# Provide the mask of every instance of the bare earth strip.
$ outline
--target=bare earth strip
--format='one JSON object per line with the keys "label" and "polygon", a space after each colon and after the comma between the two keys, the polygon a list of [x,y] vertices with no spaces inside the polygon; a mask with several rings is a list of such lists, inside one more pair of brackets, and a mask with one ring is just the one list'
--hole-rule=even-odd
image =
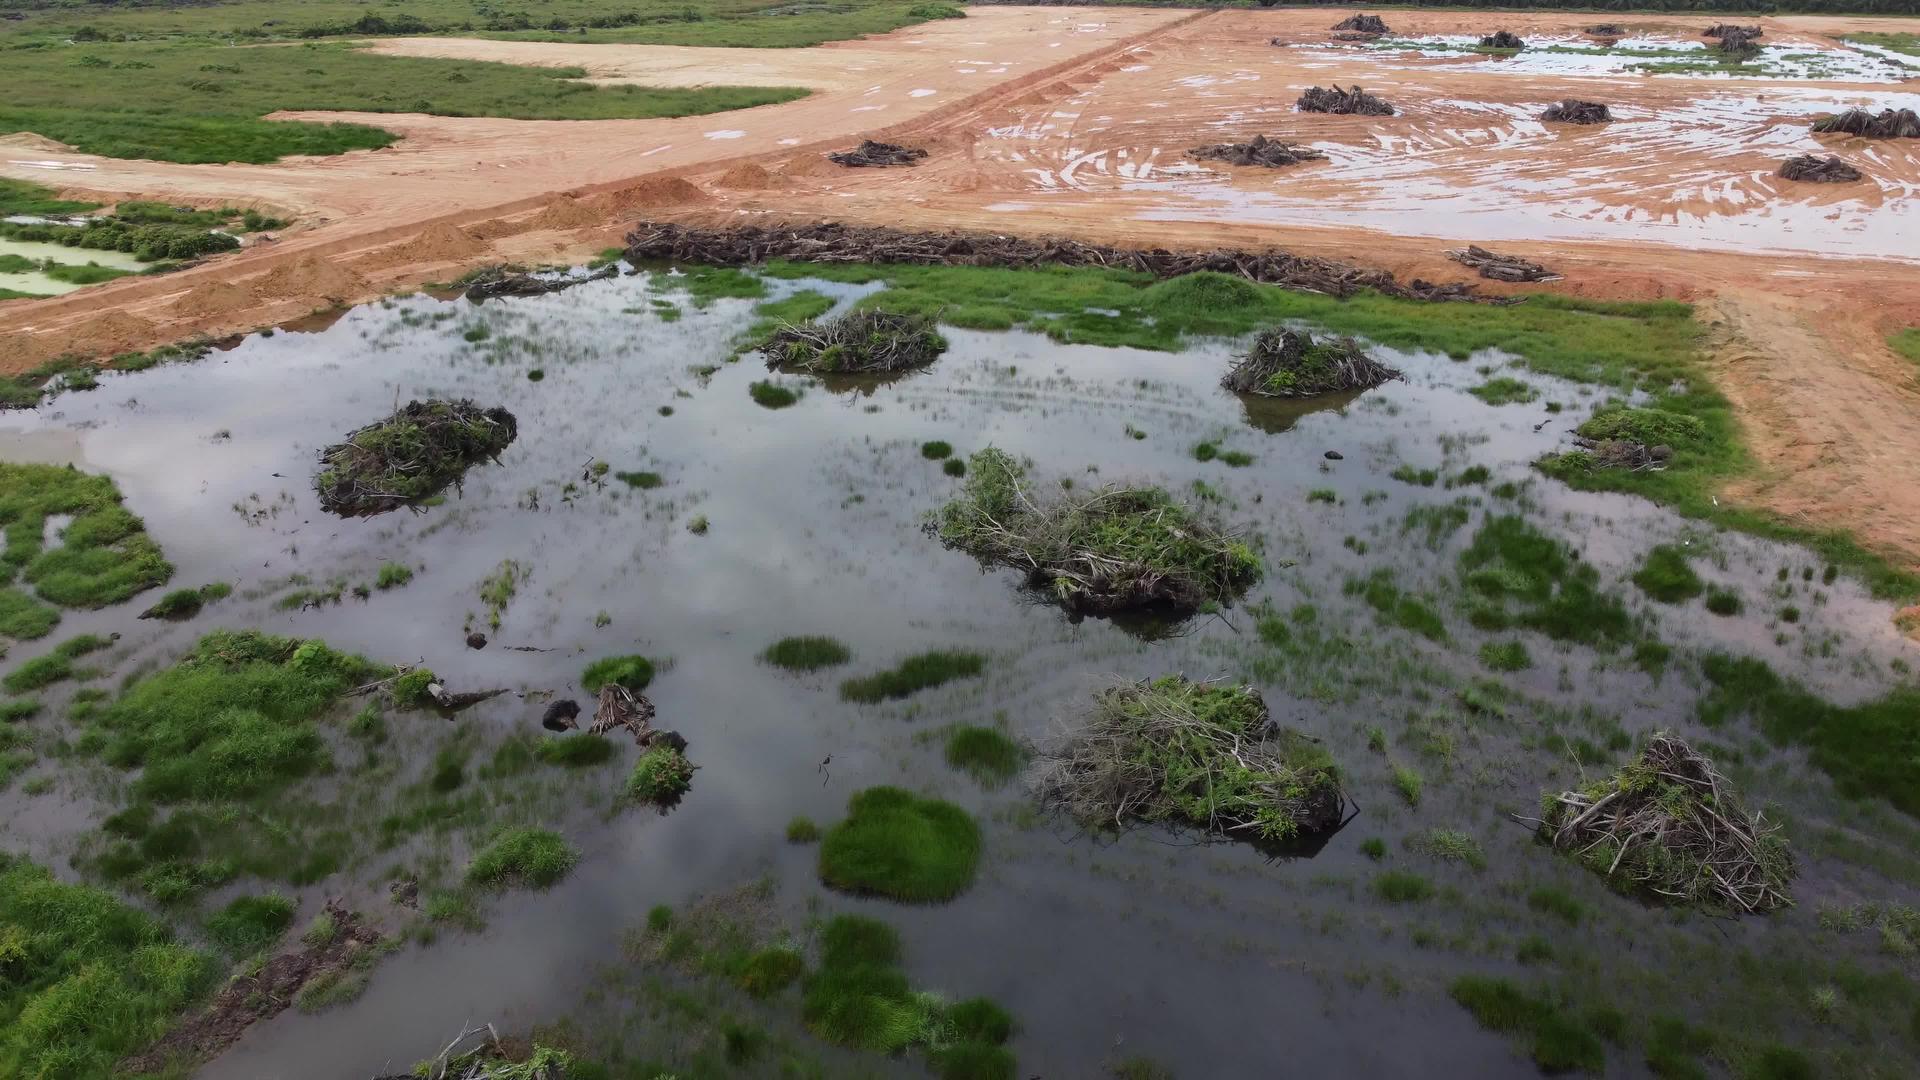
{"label": "bare earth strip", "polygon": [[[1442,251],[1472,241],[1538,260],[1567,275],[1552,288],[1595,297],[1674,297],[1702,302],[1715,378],[1737,406],[1763,470],[1730,495],[1819,526],[1841,526],[1920,565],[1920,400],[1913,367],[1885,347],[1885,333],[1920,320],[1920,141],[1813,137],[1809,117],[1855,104],[1920,106],[1920,84],[1584,75],[1488,58],[1327,48],[1330,9],[1202,14],[1122,9],[974,8],[968,17],[806,50],[740,50],[435,39],[384,40],[381,52],[583,67],[595,83],[805,85],[816,94],[784,105],[672,121],[544,122],[359,114],[306,114],[376,123],[406,136],[395,149],[261,166],[181,166],[0,146],[0,175],[186,201],[249,201],[297,210],[318,222],[265,245],[165,279],[130,279],[62,299],[0,304],[0,332],[35,330],[28,347],[0,339],[0,370],[18,370],[114,308],[138,319],[83,340],[102,350],[245,329],[504,259],[559,259],[613,244],[636,217],[811,219],[1074,235],[1107,242],[1177,247],[1274,245],[1441,281],[1468,277]],[[1594,14],[1387,12],[1396,34],[1577,34]],[[1313,144],[1330,159],[1275,172],[1194,166],[1185,149],[1259,133]],[[1913,29],[1911,19],[1763,18],[1767,43],[1832,49],[1846,31]],[[1391,119],[1302,115],[1291,104],[1303,87],[1359,82],[1400,107]],[[868,134],[921,144],[933,154],[913,170],[837,170],[818,156]],[[1853,160],[1870,179],[1850,185],[1792,185],[1773,176],[1783,158],[1816,150]],[[1542,124],[1538,111],[1564,96],[1607,101],[1619,120],[1593,129]],[[1714,17],[1608,16],[1633,34],[1693,39]],[[240,286],[222,302],[182,303],[185,291],[213,280]],[[773,176],[741,183],[740,163],[764,165]],[[260,289],[255,275],[276,268],[281,289]],[[657,183],[665,175],[689,179],[697,190]],[[324,255],[333,274],[302,260]]]}

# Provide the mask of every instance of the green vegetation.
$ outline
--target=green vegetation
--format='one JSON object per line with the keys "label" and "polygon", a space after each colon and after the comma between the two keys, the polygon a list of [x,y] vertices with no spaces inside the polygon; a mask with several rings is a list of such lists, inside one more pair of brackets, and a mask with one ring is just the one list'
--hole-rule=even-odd
{"label": "green vegetation", "polygon": [[1261,563],[1246,541],[1215,529],[1162,489],[1106,487],[1082,494],[1070,493],[1042,506],[1027,489],[1025,468],[1004,452],[991,447],[972,455],[963,494],[940,510],[937,525],[940,540],[986,561],[1018,568],[1050,598],[1073,611],[1104,614],[1158,604],[1184,613],[1234,598],[1261,578]]}
{"label": "green vegetation", "polygon": [[1648,550],[1641,567],[1632,577],[1633,583],[1654,600],[1664,603],[1677,604],[1693,599],[1705,591],[1705,584],[1691,567],[1687,551],[1675,545],[1661,544]]}
{"label": "green vegetation", "polygon": [[939,440],[933,440],[922,444],[920,450],[922,457],[931,460],[942,460],[947,458],[952,454],[953,449],[950,443]]}
{"label": "green vegetation", "polygon": [[155,1040],[210,986],[218,971],[207,956],[172,941],[163,923],[97,889],[57,882],[48,871],[11,855],[0,854],[0,973],[0,1074],[25,1077],[107,1077],[122,1058]]}
{"label": "green vegetation", "polygon": [[49,653],[24,662],[0,680],[0,686],[10,693],[19,694],[39,689],[75,677],[81,673],[73,666],[73,661],[92,652],[105,648],[109,643],[107,639],[91,634],[77,636],[61,643]]}
{"label": "green vegetation", "polygon": [[681,751],[670,746],[651,747],[638,759],[625,785],[626,797],[633,801],[665,806],[672,806],[689,790],[694,768]]}
{"label": "green vegetation", "polygon": [[275,944],[292,923],[296,905],[290,898],[276,894],[238,896],[206,921],[206,927],[209,938],[232,957],[243,957],[253,955]]}
{"label": "green vegetation", "polygon": [[617,685],[637,693],[645,690],[655,676],[654,664],[644,656],[606,657],[591,663],[582,671],[581,684],[588,693],[597,694],[605,685]]}
{"label": "green vegetation", "polygon": [[218,601],[231,594],[232,587],[225,582],[214,582],[196,589],[179,589],[170,591],[140,614],[141,618],[157,618],[169,620],[184,620],[198,614],[205,604]]}
{"label": "green vegetation", "polygon": [[1896,331],[1888,336],[1889,347],[1902,357],[1920,364],[1920,327],[1913,327]]}
{"label": "green vegetation", "polygon": [[1598,573],[1563,543],[1543,533],[1516,515],[1489,516],[1459,559],[1463,582],[1477,600],[1468,615],[1476,627],[1493,632],[1515,626],[1542,632],[1555,639],[1602,646],[1623,644],[1633,635],[1633,621],[1618,598],[1600,591]]}
{"label": "green vegetation", "polygon": [[967,473],[967,466],[964,460],[957,458],[950,458],[943,463],[942,470],[945,475],[956,478],[964,477]]}
{"label": "green vegetation", "polygon": [[996,728],[964,724],[949,731],[945,739],[944,756],[948,764],[967,773],[983,785],[995,786],[1003,784],[1014,776],[1025,762],[1026,754],[1020,745]]}
{"label": "green vegetation", "polygon": [[1467,391],[1490,405],[1496,406],[1521,403],[1530,403],[1539,397],[1538,391],[1525,381],[1508,376],[1497,376]]}
{"label": "green vegetation", "polygon": [[1744,608],[1744,603],[1739,592],[1733,589],[1719,586],[1708,586],[1705,605],[1712,614],[1725,617],[1740,615]]}
{"label": "green vegetation", "polygon": [[99,208],[97,203],[56,198],[51,188],[24,181],[0,178],[0,216],[62,216],[83,214]]}
{"label": "green vegetation", "polygon": [[1596,1073],[1604,1071],[1606,1060],[1605,1045],[1592,1029],[1591,1018],[1584,1020],[1571,1014],[1543,994],[1530,994],[1509,980],[1480,976],[1461,976],[1450,985],[1449,992],[1455,1001],[1468,1010],[1483,1028],[1526,1038],[1536,1064],[1545,1072],[1587,1071]]}
{"label": "green vegetation", "polygon": [[1434,895],[1434,889],[1430,881],[1421,875],[1404,871],[1385,871],[1374,877],[1374,892],[1383,899],[1395,903],[1403,903],[1423,901]]}
{"label": "green vegetation", "polygon": [[545,888],[561,880],[578,861],[579,855],[559,834],[532,826],[519,826],[505,830],[474,855],[466,871],[466,880],[472,884],[499,887],[515,886]]}
{"label": "green vegetation", "polygon": [[796,403],[801,396],[801,391],[770,381],[756,381],[749,384],[750,396],[755,403],[765,408],[776,409],[788,407]]}
{"label": "green vegetation", "polygon": [[1418,807],[1422,797],[1424,784],[1418,772],[1411,767],[1403,764],[1394,764],[1392,768],[1392,779],[1396,789],[1408,805]]}
{"label": "green vegetation", "polygon": [[1406,629],[1437,642],[1448,640],[1445,625],[1438,613],[1420,599],[1401,590],[1394,580],[1392,568],[1381,567],[1365,578],[1351,578],[1342,586],[1345,594],[1360,596],[1386,623]]}
{"label": "green vegetation", "polygon": [[375,584],[378,589],[386,590],[406,585],[413,579],[414,571],[406,565],[387,561],[379,568]]}
{"label": "green vegetation", "polygon": [[826,832],[819,853],[819,877],[830,887],[855,893],[871,893],[906,902],[946,901],[959,894],[972,884],[980,848],[979,828],[963,809],[942,801],[920,798],[897,787],[872,787],[855,794],[849,803],[849,816]]}
{"label": "green vegetation", "polygon": [[1532,889],[1527,896],[1527,905],[1533,910],[1554,916],[1570,926],[1578,926],[1584,917],[1585,909],[1581,903],[1564,889],[1554,886],[1542,886]]}
{"label": "green vegetation", "polygon": [[517,421],[505,408],[483,408],[469,400],[412,401],[384,419],[351,432],[344,440],[321,451],[322,466],[313,481],[323,509],[343,516],[374,515],[424,500],[458,482],[470,467],[499,456],[517,437]]}
{"label": "green vegetation", "polygon": [[0,634],[18,640],[35,640],[45,636],[57,625],[61,617],[58,610],[33,598],[21,590],[13,588],[0,588]]}
{"label": "green vegetation", "polygon": [[571,732],[538,741],[534,753],[543,763],[569,767],[582,767],[603,764],[611,760],[615,753],[614,743],[604,735],[587,732]]}
{"label": "green vegetation", "polygon": [[613,474],[615,478],[623,482],[632,488],[643,490],[649,490],[661,487],[664,483],[663,477],[658,472],[644,471],[618,471]]}
{"label": "green vegetation", "polygon": [[[174,570],[145,532],[142,521],[123,507],[118,489],[110,478],[83,473],[69,466],[0,463],[0,522],[7,539],[0,557],[0,585],[24,577],[41,599],[56,606],[93,609],[121,602],[140,592],[167,582]],[[17,594],[0,606],[0,615],[15,626],[44,634],[51,626],[45,615]],[[48,517],[71,514],[55,548],[43,549]]]}
{"label": "green vegetation", "polygon": [[1487,642],[1481,646],[1479,653],[1482,663],[1492,670],[1503,672],[1512,672],[1524,670],[1532,666],[1531,657],[1523,642],[1517,640],[1500,642]]}
{"label": "green vegetation", "polygon": [[954,650],[934,650],[907,657],[892,669],[844,681],[840,688],[841,697],[849,701],[871,704],[890,699],[897,699],[962,678],[977,676],[984,670],[986,656],[975,652]]}
{"label": "green vegetation", "polygon": [[761,659],[768,664],[790,671],[808,672],[844,664],[851,660],[852,653],[845,644],[829,636],[815,635],[787,637],[768,647],[761,655]]}
{"label": "green vegetation", "polygon": [[788,843],[803,844],[818,842],[822,832],[814,821],[804,816],[796,816],[786,825],[785,834]]}
{"label": "green vegetation", "polygon": [[1462,862],[1477,870],[1484,869],[1486,865],[1485,854],[1477,840],[1469,834],[1459,830],[1451,829],[1433,828],[1409,837],[1407,843],[1410,849],[1419,853],[1447,861]]}
{"label": "green vegetation", "polygon": [[0,703],[0,723],[17,723],[33,718],[42,710],[42,704],[38,699],[26,698],[14,698]]}
{"label": "green vegetation", "polygon": [[753,311],[756,320],[744,335],[749,342],[761,342],[784,326],[812,321],[826,314],[834,305],[834,299],[816,290],[804,289],[777,300],[769,300],[756,305]]}

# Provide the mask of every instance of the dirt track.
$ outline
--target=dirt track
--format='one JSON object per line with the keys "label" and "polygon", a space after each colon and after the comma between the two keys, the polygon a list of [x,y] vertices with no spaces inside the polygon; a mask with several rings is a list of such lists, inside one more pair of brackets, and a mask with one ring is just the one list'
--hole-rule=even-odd
{"label": "dirt track", "polygon": [[[1854,102],[1920,98],[1913,85],[1524,74],[1496,60],[1324,49],[1335,10],[1195,13],[1129,9],[981,8],[962,19],[809,50],[732,50],[423,39],[380,42],[383,52],[585,66],[594,81],[812,86],[814,96],[784,105],[682,120],[580,123],[324,114],[377,123],[407,136],[396,149],[264,166],[178,166],[0,146],[0,175],[179,200],[244,201],[299,210],[313,223],[272,244],[163,279],[134,279],[54,300],[0,304],[0,331],[39,331],[0,340],[0,370],[20,370],[65,345],[113,351],[203,332],[239,331],[504,259],[566,258],[615,243],[633,217],[768,215],[1070,234],[1116,243],[1287,247],[1443,281],[1467,275],[1440,252],[1469,240],[1538,259],[1568,275],[1558,288],[1590,296],[1703,300],[1717,380],[1739,408],[1763,471],[1733,495],[1823,525],[1843,525],[1920,565],[1920,399],[1911,366],[1884,346],[1886,331],[1920,321],[1920,145],[1811,137],[1807,116]],[[1315,143],[1331,160],[1280,171],[1193,168],[1186,147],[1258,133]],[[1601,16],[1432,11],[1387,13],[1395,33],[1572,33]],[[838,171],[818,151],[876,132],[929,146],[933,156],[915,169]],[[1358,81],[1402,107],[1396,118],[1302,116],[1289,108],[1301,87]],[[1771,175],[1781,158],[1816,149],[1856,160],[1871,179],[1856,185],[1788,185]],[[1898,19],[1765,18],[1769,42],[1820,47],[1847,29],[1912,28]],[[1533,119],[1546,103],[1569,95],[1607,100],[1621,120],[1595,129],[1552,128]],[[1693,36],[1714,17],[1617,16],[1630,32]],[[50,171],[17,160],[84,166]]]}

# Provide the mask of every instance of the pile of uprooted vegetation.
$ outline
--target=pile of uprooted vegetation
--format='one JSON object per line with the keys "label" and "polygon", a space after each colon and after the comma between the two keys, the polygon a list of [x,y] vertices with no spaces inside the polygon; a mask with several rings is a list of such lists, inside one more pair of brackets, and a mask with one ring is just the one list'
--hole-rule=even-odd
{"label": "pile of uprooted vegetation", "polygon": [[1478,45],[1482,48],[1509,50],[1520,50],[1525,48],[1525,41],[1519,36],[1503,29],[1481,38]]}
{"label": "pile of uprooted vegetation", "polygon": [[1473,244],[1464,249],[1450,249],[1445,254],[1452,260],[1475,269],[1482,278],[1510,282],[1536,282],[1560,280],[1561,276],[1553,272],[1541,264],[1515,256],[1498,254]]}
{"label": "pile of uprooted vegetation", "polygon": [[928,156],[927,150],[869,140],[865,140],[853,150],[831,153],[827,155],[830,160],[841,165],[851,167],[881,167],[909,165]]}
{"label": "pile of uprooted vegetation", "polygon": [[1545,817],[1536,824],[1542,838],[1559,850],[1569,852],[1623,890],[1647,893],[1670,902],[1703,904],[1743,913],[1766,912],[1793,903],[1786,889],[1797,868],[1777,825],[1768,825],[1761,814],[1748,815],[1726,779],[1716,772],[1711,762],[1674,735],[1658,732],[1638,757],[1608,780],[1543,798]]}
{"label": "pile of uprooted vegetation", "polygon": [[390,417],[351,432],[346,439],[319,452],[321,470],[313,481],[323,509],[344,516],[372,515],[429,497],[451,484],[458,484],[467,469],[483,460],[494,459],[517,437],[517,421],[505,408],[483,408],[469,400],[410,402]]}
{"label": "pile of uprooted vegetation", "polygon": [[1067,813],[1088,829],[1118,829],[1135,822],[1187,824],[1218,836],[1281,844],[1333,830],[1341,823],[1344,798],[1333,760],[1316,742],[1274,723],[1258,690],[1238,684],[1193,682],[1176,676],[1115,686],[1097,694],[1090,714],[1043,750],[1033,778],[1041,804]]}
{"label": "pile of uprooted vegetation", "polygon": [[1749,38],[1757,38],[1763,36],[1763,29],[1760,25],[1716,24],[1702,31],[1701,37],[1723,39],[1730,34],[1742,34]]}
{"label": "pile of uprooted vegetation", "polygon": [[1350,31],[1376,35],[1389,33],[1390,29],[1381,17],[1369,14],[1354,14],[1330,28],[1336,31]]}
{"label": "pile of uprooted vegetation", "polygon": [[1112,247],[1059,237],[1034,238],[963,232],[921,232],[830,223],[793,226],[739,226],[712,230],[673,223],[641,223],[628,236],[627,259],[732,266],[754,265],[778,258],[801,262],[979,266],[1027,268],[1051,265],[1112,268],[1169,278],[1205,270],[1267,284],[1343,297],[1367,288],[1404,299],[1502,301],[1478,296],[1467,283],[1399,282],[1389,272],[1274,250],[1258,252],[1218,249],[1194,252]]}
{"label": "pile of uprooted vegetation", "polygon": [[1607,469],[1664,470],[1678,453],[1699,452],[1707,443],[1706,428],[1697,417],[1657,408],[1616,405],[1603,406],[1575,429],[1573,440],[1579,449],[1540,459],[1539,466],[1550,475],[1562,476]]}
{"label": "pile of uprooted vegetation", "polygon": [[1762,32],[1758,27],[1724,27],[1719,35],[1718,51],[1724,56],[1736,59],[1746,59],[1758,55],[1762,48],[1756,43]]}
{"label": "pile of uprooted vegetation", "polygon": [[1269,397],[1300,398],[1369,389],[1404,376],[1399,370],[1370,358],[1350,337],[1317,342],[1306,332],[1275,327],[1260,332],[1249,352],[1223,377],[1222,385],[1233,392]]}
{"label": "pile of uprooted vegetation", "polygon": [[813,321],[780,327],[761,346],[769,367],[816,374],[881,374],[901,371],[930,364],[947,348],[947,341],[936,331],[934,321],[925,315],[899,314],[876,310],[861,310],[824,322]]}
{"label": "pile of uprooted vegetation", "polygon": [[1591,36],[1619,38],[1625,36],[1626,30],[1618,24],[1604,23],[1586,26],[1583,31]]}
{"label": "pile of uprooted vegetation", "polygon": [[1110,486],[1084,493],[1069,493],[1043,506],[1026,483],[1025,469],[1005,452],[990,447],[971,456],[963,495],[946,505],[929,527],[942,542],[987,562],[1022,570],[1030,586],[1075,614],[1108,614],[1133,609],[1159,607],[1186,614],[1237,597],[1261,578],[1261,564],[1245,541],[1208,524],[1162,489]]}
{"label": "pile of uprooted vegetation", "polygon": [[1811,124],[1811,131],[1818,133],[1842,133],[1870,138],[1920,138],[1920,115],[1912,109],[1885,109],[1876,115],[1865,109],[1851,108],[1840,114],[1818,118]]}
{"label": "pile of uprooted vegetation", "polygon": [[1277,140],[1271,140],[1263,135],[1255,135],[1251,142],[1219,144],[1197,147],[1188,151],[1188,156],[1200,160],[1215,160],[1234,165],[1277,168],[1313,160],[1326,160],[1326,155],[1310,147],[1290,144]]}
{"label": "pile of uprooted vegetation", "polygon": [[1808,182],[1846,182],[1857,181],[1863,178],[1863,174],[1836,156],[1829,156],[1823,159],[1817,155],[1807,154],[1790,158],[1781,165],[1778,174],[1783,179]]}
{"label": "pile of uprooted vegetation", "polygon": [[490,267],[467,278],[465,297],[472,300],[506,297],[529,297],[549,294],[589,282],[610,279],[619,273],[618,265],[608,265],[594,272],[580,276],[567,276],[541,275],[509,266]]}
{"label": "pile of uprooted vegetation", "polygon": [[1391,105],[1375,95],[1369,94],[1357,85],[1345,90],[1335,84],[1331,88],[1311,87],[1301,95],[1296,104],[1299,111],[1337,114],[1391,116],[1396,112]]}
{"label": "pile of uprooted vegetation", "polygon": [[1541,115],[1542,121],[1586,125],[1610,122],[1613,118],[1607,105],[1574,99],[1566,99],[1548,107]]}

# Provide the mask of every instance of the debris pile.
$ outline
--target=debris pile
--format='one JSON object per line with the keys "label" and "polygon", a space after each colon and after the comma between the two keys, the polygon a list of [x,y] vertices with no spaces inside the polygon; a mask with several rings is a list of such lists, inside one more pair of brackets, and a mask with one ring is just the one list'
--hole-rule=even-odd
{"label": "debris pile", "polygon": [[1534,282],[1559,280],[1561,276],[1554,273],[1542,265],[1516,256],[1501,255],[1470,244],[1466,249],[1453,249],[1445,252],[1450,259],[1475,269],[1482,278],[1510,282]]}
{"label": "debris pile", "polygon": [[1472,286],[1460,283],[1436,284],[1418,280],[1403,285],[1389,272],[1274,250],[1255,252],[1219,249],[1191,252],[1112,247],[1059,237],[1016,237],[983,233],[921,232],[830,223],[793,226],[746,225],[714,229],[659,222],[641,223],[627,238],[629,261],[651,260],[729,266],[757,265],[773,259],[833,264],[878,263],[1019,267],[1053,265],[1110,267],[1166,278],[1202,271],[1219,272],[1257,282],[1343,297],[1367,288],[1404,299],[1506,301],[1475,296]]}
{"label": "debris pile", "polygon": [[1311,87],[1300,96],[1296,104],[1300,111],[1338,114],[1392,116],[1395,111],[1391,105],[1378,97],[1367,93],[1357,85],[1345,90],[1335,84],[1331,88]]}
{"label": "debris pile", "polygon": [[1213,527],[1161,489],[1109,486],[1087,492],[1072,491],[1043,506],[1026,483],[1025,469],[1005,452],[990,447],[969,458],[963,495],[946,505],[929,528],[945,545],[966,551],[983,561],[1024,571],[1029,587],[1076,614],[1104,614],[1159,606],[1184,614],[1237,597],[1261,577],[1261,564],[1243,539]]}
{"label": "debris pile", "polygon": [[[1381,36],[1377,34],[1357,31],[1337,31],[1330,34],[1330,39],[1334,41],[1367,43],[1375,41]],[[1292,43],[1280,38],[1272,38],[1269,43],[1278,46],[1286,46]]]}
{"label": "debris pile", "polygon": [[1664,469],[1673,456],[1672,448],[1663,444],[1650,445],[1636,440],[1619,438],[1596,438],[1576,434],[1572,439],[1586,454],[1585,465],[1590,469],[1624,468],[1633,471],[1658,471]]}
{"label": "debris pile", "polygon": [[1811,124],[1811,131],[1818,133],[1842,133],[1870,138],[1920,138],[1920,115],[1912,109],[1885,109],[1876,115],[1865,109],[1851,108],[1840,114],[1818,118]]}
{"label": "debris pile", "polygon": [[1626,30],[1619,24],[1603,23],[1588,26],[1583,29],[1585,33],[1598,37],[1606,37],[1619,38],[1625,36]]}
{"label": "debris pile", "polygon": [[1762,49],[1756,42],[1761,30],[1757,27],[1724,27],[1719,37],[1718,51],[1724,56],[1736,59],[1746,59],[1758,55]]}
{"label": "debris pile", "polygon": [[528,297],[549,294],[588,282],[610,279],[617,275],[618,267],[611,264],[584,276],[567,276],[539,275],[529,272],[521,272],[509,267],[498,267],[473,278],[465,291],[466,299],[477,300],[504,297]]}
{"label": "debris pile", "polygon": [[324,448],[319,455],[321,469],[313,481],[323,509],[344,516],[373,515],[430,497],[450,484],[457,485],[468,468],[483,460],[494,459],[517,437],[517,422],[505,408],[483,408],[465,399],[413,401],[387,418],[349,433],[343,442]]}
{"label": "debris pile", "polygon": [[1520,50],[1525,48],[1525,41],[1519,36],[1503,29],[1481,38],[1479,43],[1480,47],[1485,48],[1512,50]]}
{"label": "debris pile", "polygon": [[875,374],[896,372],[933,363],[948,345],[936,330],[933,320],[926,316],[863,309],[826,322],[810,322],[780,327],[761,345],[769,367],[818,374]]}
{"label": "debris pile", "polygon": [[1790,158],[1781,165],[1778,174],[1782,179],[1811,182],[1846,182],[1857,181],[1863,178],[1863,174],[1836,156],[1829,156],[1823,159],[1817,155],[1807,154]]}
{"label": "debris pile", "polygon": [[1390,29],[1381,17],[1369,14],[1354,14],[1330,28],[1336,31],[1352,31],[1366,34],[1379,35],[1389,33]]}
{"label": "debris pile", "polygon": [[1763,28],[1758,25],[1749,25],[1727,24],[1723,23],[1711,26],[1702,31],[1702,36],[1708,38],[1723,39],[1730,34],[1739,34],[1749,38],[1757,38],[1763,36]]}
{"label": "debris pile", "polygon": [[1325,160],[1325,154],[1306,146],[1290,144],[1277,140],[1271,140],[1263,135],[1255,135],[1251,142],[1220,144],[1197,147],[1188,151],[1188,156],[1200,160],[1215,160],[1234,165],[1277,168],[1312,160]]}
{"label": "debris pile", "polygon": [[869,140],[865,140],[854,150],[829,153],[828,158],[838,164],[850,167],[880,167],[909,165],[928,156],[927,150]]}
{"label": "debris pile", "polygon": [[1567,99],[1548,107],[1541,115],[1542,121],[1586,125],[1610,122],[1613,118],[1606,104],[1571,99]]}
{"label": "debris pile", "polygon": [[1248,353],[1222,378],[1222,386],[1237,393],[1268,397],[1299,398],[1369,389],[1404,376],[1399,370],[1370,358],[1350,337],[1317,342],[1306,332],[1274,327],[1261,332]]}
{"label": "debris pile", "polygon": [[1711,762],[1674,735],[1655,733],[1639,756],[1606,781],[1545,797],[1545,818],[1536,823],[1540,836],[1559,850],[1566,851],[1616,884],[1672,902],[1695,903],[1742,913],[1766,912],[1793,904],[1786,889],[1797,868],[1777,825],[1766,824],[1762,814],[1749,815],[1724,777],[1716,772]]}
{"label": "debris pile", "polygon": [[1278,845],[1335,829],[1341,824],[1345,800],[1332,759],[1315,741],[1274,722],[1258,690],[1239,684],[1193,682],[1178,676],[1115,686],[1098,693],[1088,716],[1043,752],[1034,781],[1042,805],[1065,811],[1088,829],[1119,829],[1136,822],[1191,825],[1213,835]]}

